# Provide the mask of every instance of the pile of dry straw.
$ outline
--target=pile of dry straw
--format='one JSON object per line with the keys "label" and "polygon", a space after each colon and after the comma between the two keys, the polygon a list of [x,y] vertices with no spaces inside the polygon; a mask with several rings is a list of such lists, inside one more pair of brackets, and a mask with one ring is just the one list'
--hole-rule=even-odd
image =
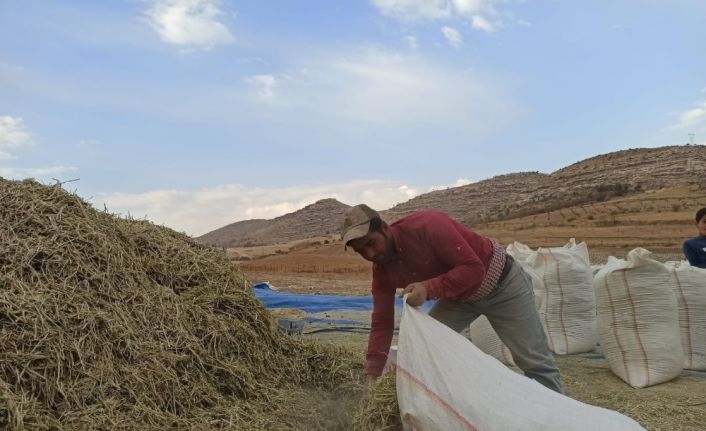
{"label": "pile of dry straw", "polygon": [[296,400],[315,392],[337,393],[359,389],[360,359],[331,345],[291,339],[277,330],[263,306],[255,299],[241,273],[229,263],[224,253],[198,245],[187,236],[145,221],[128,220],[97,210],[59,185],[47,186],[28,180],[19,182],[0,179],[0,429],[65,430],[103,429],[122,430],[167,429],[211,430],[221,429],[258,430],[318,429],[326,426]]}
{"label": "pile of dry straw", "polygon": [[356,431],[397,431],[402,429],[401,419],[399,415],[399,409],[396,392],[396,374],[393,372],[388,372],[378,379],[375,384],[371,385],[358,404],[355,415]]}

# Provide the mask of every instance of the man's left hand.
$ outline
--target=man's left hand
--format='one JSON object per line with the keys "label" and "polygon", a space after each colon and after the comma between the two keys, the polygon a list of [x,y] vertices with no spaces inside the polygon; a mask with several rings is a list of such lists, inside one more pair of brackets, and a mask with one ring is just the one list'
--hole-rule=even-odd
{"label": "man's left hand", "polygon": [[402,296],[409,294],[406,301],[408,304],[414,307],[421,305],[428,299],[428,295],[425,284],[422,282],[416,282],[410,284],[406,287],[402,293]]}

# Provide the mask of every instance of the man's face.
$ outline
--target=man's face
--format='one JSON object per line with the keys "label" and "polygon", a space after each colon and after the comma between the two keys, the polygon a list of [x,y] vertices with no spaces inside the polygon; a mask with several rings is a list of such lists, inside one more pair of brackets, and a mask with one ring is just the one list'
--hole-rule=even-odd
{"label": "man's face", "polygon": [[375,263],[382,264],[389,262],[393,258],[392,247],[392,239],[388,234],[376,231],[372,231],[363,237],[353,240],[348,244],[352,249],[362,257],[367,260]]}
{"label": "man's face", "polygon": [[698,231],[700,236],[702,236],[706,237],[706,216],[703,216],[696,224]]}

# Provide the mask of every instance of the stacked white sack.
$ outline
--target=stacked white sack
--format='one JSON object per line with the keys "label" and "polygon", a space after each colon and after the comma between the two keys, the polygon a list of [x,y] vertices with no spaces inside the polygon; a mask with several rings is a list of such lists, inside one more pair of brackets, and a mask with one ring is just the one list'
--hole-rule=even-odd
{"label": "stacked white sack", "polygon": [[508,244],[506,248],[506,252],[512,256],[517,260],[523,262],[536,252],[526,245],[515,240],[512,244]]}
{"label": "stacked white sack", "polygon": [[[503,364],[512,366],[516,366],[509,349],[500,339],[485,316],[481,316],[470,325],[470,333],[472,342],[481,350],[497,359]],[[529,247],[519,242],[515,242],[507,246],[507,251],[531,278],[532,282],[532,286],[535,298],[535,304],[538,310],[540,309],[544,295],[544,285],[542,279],[526,264],[526,258],[535,252]]]}
{"label": "stacked white sack", "polygon": [[500,339],[488,320],[484,315],[480,315],[470,326],[470,332],[471,340],[475,346],[485,353],[497,359],[502,363],[506,365],[516,365],[509,349]]}
{"label": "stacked white sack", "polygon": [[573,237],[565,247],[541,248],[527,258],[526,265],[542,278],[544,287],[544,296],[539,313],[549,341],[549,348],[556,354],[576,354],[594,350],[598,340],[595,311],[595,299],[592,287],[593,273],[590,265],[587,247],[585,243],[576,244]]}
{"label": "stacked white sack", "polygon": [[650,252],[641,248],[637,248],[628,253],[627,260],[617,259],[611,256],[606,265],[594,278],[594,288],[596,295],[599,330],[602,349],[612,371],[623,380],[635,388],[647,387],[670,380],[680,374],[684,361],[680,338],[676,296],[670,287],[671,283],[671,274],[664,264],[649,258]]}
{"label": "stacked white sack", "polygon": [[464,337],[420,311],[405,304],[400,329],[396,379],[398,402],[404,430],[434,431],[465,430],[500,431],[514,430],[533,431],[578,431],[611,430],[632,431],[645,430],[637,422],[614,411],[585,404],[555,392],[511,370],[477,348]]}
{"label": "stacked white sack", "polygon": [[684,261],[675,265],[666,265],[672,275],[672,286],[676,295],[679,317],[679,322],[682,346],[685,356],[684,368],[694,370],[706,370],[706,269],[691,266],[688,262]]}
{"label": "stacked white sack", "polygon": [[513,243],[508,245],[506,249],[507,253],[513,257],[517,263],[519,263],[523,269],[530,277],[532,281],[532,285],[535,298],[535,303],[539,311],[541,309],[545,295],[545,286],[541,276],[528,264],[528,260],[531,256],[536,255],[536,251],[532,250],[529,246],[516,241]]}

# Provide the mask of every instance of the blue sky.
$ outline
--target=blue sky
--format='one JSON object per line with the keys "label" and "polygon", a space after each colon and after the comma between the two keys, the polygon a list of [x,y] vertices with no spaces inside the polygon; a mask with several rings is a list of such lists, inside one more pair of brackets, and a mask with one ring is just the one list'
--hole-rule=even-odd
{"label": "blue sky", "polygon": [[540,0],[279,0],[149,0],[79,1],[0,0],[0,176],[15,179],[33,177],[46,183],[79,179],[64,185],[100,208],[147,219],[196,236],[237,220],[277,217],[329,196],[351,205],[364,202],[383,210],[427,191],[521,171],[550,172],[588,157],[629,148],[706,142],[706,3],[702,0],[580,1]]}

